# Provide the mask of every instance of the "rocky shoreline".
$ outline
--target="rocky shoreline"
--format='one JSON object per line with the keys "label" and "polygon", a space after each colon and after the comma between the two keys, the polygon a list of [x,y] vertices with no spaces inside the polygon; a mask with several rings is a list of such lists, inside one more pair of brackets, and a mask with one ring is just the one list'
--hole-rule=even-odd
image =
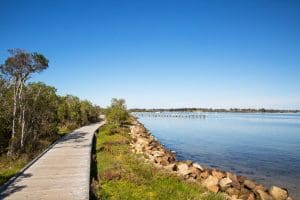
{"label": "rocky shoreline", "polygon": [[269,189],[264,186],[253,181],[243,176],[239,176],[233,173],[211,168],[205,168],[198,164],[188,160],[186,161],[178,161],[175,154],[163,147],[139,121],[134,118],[133,121],[130,134],[132,138],[131,148],[133,152],[143,154],[147,162],[151,162],[159,168],[163,168],[169,172],[177,175],[188,181],[199,184],[214,193],[223,193],[227,200],[292,200],[287,190],[276,186],[273,186]]}

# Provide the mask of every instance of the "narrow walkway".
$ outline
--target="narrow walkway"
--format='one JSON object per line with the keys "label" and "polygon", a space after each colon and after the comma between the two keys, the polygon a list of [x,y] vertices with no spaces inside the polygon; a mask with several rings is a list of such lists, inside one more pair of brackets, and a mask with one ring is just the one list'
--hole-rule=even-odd
{"label": "narrow walkway", "polygon": [[102,122],[83,127],[78,129],[61,139],[40,158],[35,162],[2,191],[0,191],[0,199],[44,199],[51,199],[55,200],[62,199],[86,200],[89,198],[90,176],[90,163],[93,134],[104,123]]}

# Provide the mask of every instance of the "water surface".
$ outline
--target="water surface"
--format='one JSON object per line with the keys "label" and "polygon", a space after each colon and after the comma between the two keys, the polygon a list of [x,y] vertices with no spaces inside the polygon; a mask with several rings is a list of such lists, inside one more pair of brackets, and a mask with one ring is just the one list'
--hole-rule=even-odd
{"label": "water surface", "polygon": [[[274,185],[288,188],[292,195],[296,199],[300,199],[300,114],[260,114],[222,113],[205,113],[206,119],[183,118],[173,117],[153,117],[154,113],[149,116],[139,116],[139,120],[144,124],[146,128],[168,148],[176,152],[178,160],[188,159],[198,162],[204,166],[220,168],[221,169],[234,172],[240,175],[244,175],[254,180],[267,186]],[[186,115],[186,113],[177,113],[175,114]]]}

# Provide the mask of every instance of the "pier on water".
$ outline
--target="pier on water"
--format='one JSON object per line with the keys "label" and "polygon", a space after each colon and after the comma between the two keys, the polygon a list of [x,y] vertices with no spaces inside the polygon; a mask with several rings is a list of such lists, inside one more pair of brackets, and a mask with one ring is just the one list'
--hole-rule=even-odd
{"label": "pier on water", "polygon": [[201,119],[205,119],[206,117],[206,115],[201,113],[163,113],[165,112],[160,113],[152,112],[136,112],[131,114],[135,115],[133,116],[139,117],[143,117],[160,118],[184,118]]}

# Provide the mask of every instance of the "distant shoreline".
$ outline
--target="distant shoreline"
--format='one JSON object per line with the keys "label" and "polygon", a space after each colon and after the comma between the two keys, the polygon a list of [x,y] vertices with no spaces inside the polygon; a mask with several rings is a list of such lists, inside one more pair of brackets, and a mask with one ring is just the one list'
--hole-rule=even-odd
{"label": "distant shoreline", "polygon": [[296,113],[300,113],[300,110],[289,110],[269,109],[263,109],[265,108],[257,109],[242,109],[236,108],[226,109],[222,109],[202,108],[179,108],[163,109],[159,108],[155,109],[146,109],[132,108],[134,109],[129,109],[130,112],[213,112],[232,113]]}

